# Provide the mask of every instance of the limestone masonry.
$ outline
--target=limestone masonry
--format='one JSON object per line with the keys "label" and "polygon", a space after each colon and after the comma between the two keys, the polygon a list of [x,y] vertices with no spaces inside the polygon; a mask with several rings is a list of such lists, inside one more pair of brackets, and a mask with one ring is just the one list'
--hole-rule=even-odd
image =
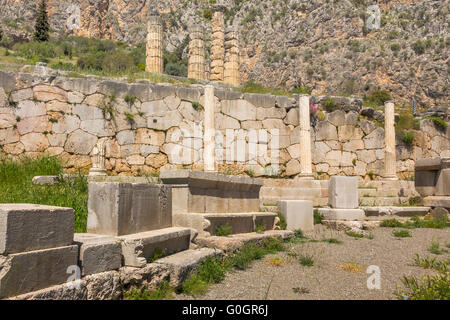
{"label": "limestone masonry", "polygon": [[[340,109],[326,114],[322,121],[316,120],[310,124],[310,148],[305,145],[307,128],[300,130],[299,119],[309,108],[300,108],[299,95],[291,97],[233,92],[215,88],[206,101],[203,86],[178,87],[166,84],[155,84],[142,80],[132,83],[109,80],[99,80],[93,77],[73,78],[17,72],[0,71],[0,143],[3,153],[13,156],[49,153],[61,157],[67,168],[91,167],[98,140],[105,140],[105,169],[114,174],[125,174],[138,171],[151,172],[187,168],[203,170],[205,111],[214,116],[214,121],[208,120],[208,126],[215,126],[214,158],[216,170],[231,170],[236,173],[252,172],[254,176],[286,176],[309,175],[309,165],[316,178],[326,178],[333,175],[353,175],[363,177],[385,177],[387,169],[392,170],[393,165],[385,166],[385,129],[373,120],[384,120],[384,115],[379,111],[369,113],[361,105],[361,100],[350,98],[336,98]],[[441,130],[430,119],[420,120],[420,130],[415,131],[415,141],[408,147],[396,136],[394,158],[396,174],[400,179],[412,177],[416,159],[450,156],[450,129]],[[319,103],[323,97],[310,97],[310,103]],[[311,152],[311,165],[307,159],[307,149]],[[388,140],[391,154],[392,135]]]}

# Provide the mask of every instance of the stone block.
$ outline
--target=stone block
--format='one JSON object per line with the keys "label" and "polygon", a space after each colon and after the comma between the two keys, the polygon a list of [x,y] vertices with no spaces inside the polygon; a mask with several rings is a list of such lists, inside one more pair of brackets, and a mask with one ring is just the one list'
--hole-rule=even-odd
{"label": "stone block", "polygon": [[60,284],[65,283],[72,274],[67,273],[68,267],[77,265],[78,251],[78,246],[73,245],[49,249],[32,251],[23,253],[12,254],[7,256],[0,256],[0,299],[38,290]]}
{"label": "stone block", "polygon": [[197,250],[188,250],[171,255],[163,258],[156,261],[156,263],[162,265],[167,266],[170,271],[170,281],[171,285],[175,288],[179,288],[182,284],[189,276],[193,272],[198,268],[203,261],[209,257],[213,257],[220,256],[223,254],[221,250],[208,248],[201,248]]}
{"label": "stone block", "polygon": [[349,221],[354,220],[362,220],[365,218],[365,214],[363,210],[359,209],[339,209],[323,208],[319,208],[318,210],[319,214],[323,216],[324,219],[329,220],[345,220]]}
{"label": "stone block", "polygon": [[165,256],[188,249],[190,244],[191,229],[179,227],[171,227],[173,228],[168,228],[133,234],[119,237],[117,238],[121,241],[123,260],[125,266],[140,267],[144,267],[149,262],[153,262],[152,259],[158,255]]}
{"label": "stone block", "polygon": [[442,169],[439,173],[437,177],[436,189],[435,194],[437,196],[450,196],[450,169]]}
{"label": "stone block", "polygon": [[119,269],[122,264],[121,246],[120,241],[113,237],[84,233],[86,234],[75,234],[74,241],[79,247],[79,264],[81,268],[83,276],[93,274]]}
{"label": "stone block", "polygon": [[65,246],[72,244],[74,229],[74,210],[70,208],[55,207],[51,206],[28,204],[0,204],[0,254],[4,255],[9,254]]}
{"label": "stone block", "polygon": [[435,194],[435,188],[438,175],[438,171],[415,171],[415,182],[414,180],[416,190],[420,195],[424,197],[427,196],[431,196]]}
{"label": "stone block", "polygon": [[330,180],[328,194],[329,204],[332,208],[345,209],[353,209],[358,207],[358,177],[353,177],[333,176]]}
{"label": "stone block", "polygon": [[172,226],[172,196],[170,186],[147,184],[96,182],[89,182],[88,216],[87,227],[89,233],[118,236],[148,231],[165,228]]}
{"label": "stone block", "polygon": [[286,229],[293,231],[299,229],[303,231],[313,231],[314,229],[313,205],[312,201],[306,200],[284,200],[278,202],[278,210],[285,219],[287,224]]}

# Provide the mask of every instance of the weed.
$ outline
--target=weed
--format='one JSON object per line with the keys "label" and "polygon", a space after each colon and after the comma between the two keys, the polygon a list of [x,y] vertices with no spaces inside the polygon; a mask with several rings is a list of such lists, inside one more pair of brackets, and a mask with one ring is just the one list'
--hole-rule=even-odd
{"label": "weed", "polygon": [[398,289],[396,293],[395,293],[398,298],[402,300],[406,297],[410,300],[448,300],[450,296],[450,276],[447,272],[447,274],[440,274],[433,276],[424,276],[421,280],[414,277],[408,277],[404,276],[402,280],[401,280],[404,287],[402,290]]}
{"label": "weed", "polygon": [[332,244],[341,244],[344,242],[342,241],[341,241],[335,238],[327,238],[329,239],[324,239],[321,241],[326,242]]}
{"label": "weed", "polygon": [[409,231],[405,230],[395,230],[392,232],[395,237],[402,237],[400,238],[407,237],[412,237],[411,233]]}
{"label": "weed", "polygon": [[151,263],[165,256],[167,250],[165,249],[156,248],[152,256],[149,260]]}
{"label": "weed", "polygon": [[219,236],[228,236],[232,234],[232,227],[227,223],[228,224],[218,225],[215,229],[214,235]]}
{"label": "weed", "polygon": [[286,220],[283,215],[279,212],[278,213],[278,217],[280,221],[279,220],[278,226],[279,226],[281,230],[286,230],[287,224]]}
{"label": "weed", "polygon": [[258,224],[255,228],[255,232],[258,233],[263,233],[265,232],[265,228],[264,223],[262,223]]}
{"label": "weed", "polygon": [[360,233],[353,231],[347,231],[346,233],[347,235],[356,239],[361,238],[362,238],[365,236],[361,233]]}
{"label": "weed", "polygon": [[320,214],[318,210],[319,209],[314,209],[314,222],[315,226],[317,224],[321,224],[321,223],[323,219],[323,218]]}
{"label": "weed", "polygon": [[425,269],[433,269],[444,273],[448,271],[448,266],[450,263],[450,258],[445,261],[440,261],[433,257],[432,259],[431,257],[421,258],[417,253],[414,258],[414,262],[416,266],[419,266]]}
{"label": "weed", "polygon": [[314,263],[313,256],[308,254],[300,254],[299,259],[300,264],[303,266],[310,267],[314,266]]}
{"label": "weed", "polygon": [[123,299],[126,300],[171,300],[174,295],[174,289],[170,285],[168,281],[163,281],[156,290],[150,291],[144,288],[138,289],[135,288],[131,290],[123,292]]}
{"label": "weed", "polygon": [[294,237],[298,239],[304,239],[308,238],[306,237],[301,229],[298,229],[294,231]]}
{"label": "weed", "polygon": [[349,272],[354,273],[358,273],[362,271],[362,267],[356,263],[346,263],[339,265],[338,268],[339,269]]}
{"label": "weed", "polygon": [[223,262],[222,262],[217,258],[207,257],[202,263],[197,272],[200,279],[207,283],[219,283],[225,279],[226,273],[226,269]]}
{"label": "weed", "polygon": [[280,267],[284,266],[283,265],[281,258],[277,257],[273,257],[268,260],[268,264],[272,266]]}
{"label": "weed", "polygon": [[201,279],[195,272],[188,277],[188,279],[183,282],[182,287],[182,292],[185,294],[195,296],[199,296],[203,294],[207,291],[208,287],[208,284]]}

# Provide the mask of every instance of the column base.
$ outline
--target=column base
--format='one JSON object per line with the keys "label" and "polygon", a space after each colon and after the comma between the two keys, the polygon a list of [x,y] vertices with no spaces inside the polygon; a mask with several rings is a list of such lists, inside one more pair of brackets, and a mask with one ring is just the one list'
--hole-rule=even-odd
{"label": "column base", "polygon": [[106,169],[96,168],[91,168],[89,171],[89,176],[107,176],[107,171]]}
{"label": "column base", "polygon": [[313,173],[299,173],[296,177],[296,179],[301,180],[314,180],[314,176]]}

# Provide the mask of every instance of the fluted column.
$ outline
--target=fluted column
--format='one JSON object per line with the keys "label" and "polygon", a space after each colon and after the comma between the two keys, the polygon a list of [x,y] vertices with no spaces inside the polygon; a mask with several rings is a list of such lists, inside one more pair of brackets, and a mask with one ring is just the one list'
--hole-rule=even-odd
{"label": "fluted column", "polygon": [[395,116],[394,103],[391,101],[386,101],[385,104],[385,171],[384,178],[388,180],[397,180],[396,169],[396,161],[395,128]]}
{"label": "fluted column", "polygon": [[205,80],[205,53],[204,32],[203,28],[199,25],[195,25],[197,26],[192,27],[190,33],[189,52],[188,73],[188,77],[192,79]]}
{"label": "fluted column", "polygon": [[301,171],[297,178],[304,179],[313,179],[312,168],[311,141],[310,109],[310,105],[309,96],[305,95],[300,95],[299,100],[299,137],[300,143],[299,149],[300,159],[299,159]]}
{"label": "fluted column", "polygon": [[159,74],[163,74],[163,47],[162,43],[163,35],[162,25],[162,21],[158,13],[154,13],[149,17],[147,38],[146,49],[146,71]]}
{"label": "fluted column", "polygon": [[224,67],[225,49],[224,45],[225,39],[225,34],[224,29],[225,29],[223,9],[222,7],[216,7],[214,12],[212,20],[212,37],[211,48],[210,81],[218,81],[220,82],[224,80]]}
{"label": "fluted column", "polygon": [[212,85],[206,85],[204,95],[204,153],[203,157],[204,161],[204,171],[215,171],[215,125],[214,121],[215,117],[215,111],[214,88]]}
{"label": "fluted column", "polygon": [[240,86],[239,59],[239,44],[237,34],[233,29],[229,29],[226,33],[225,38],[225,50],[224,73],[224,82],[229,84],[233,86]]}

